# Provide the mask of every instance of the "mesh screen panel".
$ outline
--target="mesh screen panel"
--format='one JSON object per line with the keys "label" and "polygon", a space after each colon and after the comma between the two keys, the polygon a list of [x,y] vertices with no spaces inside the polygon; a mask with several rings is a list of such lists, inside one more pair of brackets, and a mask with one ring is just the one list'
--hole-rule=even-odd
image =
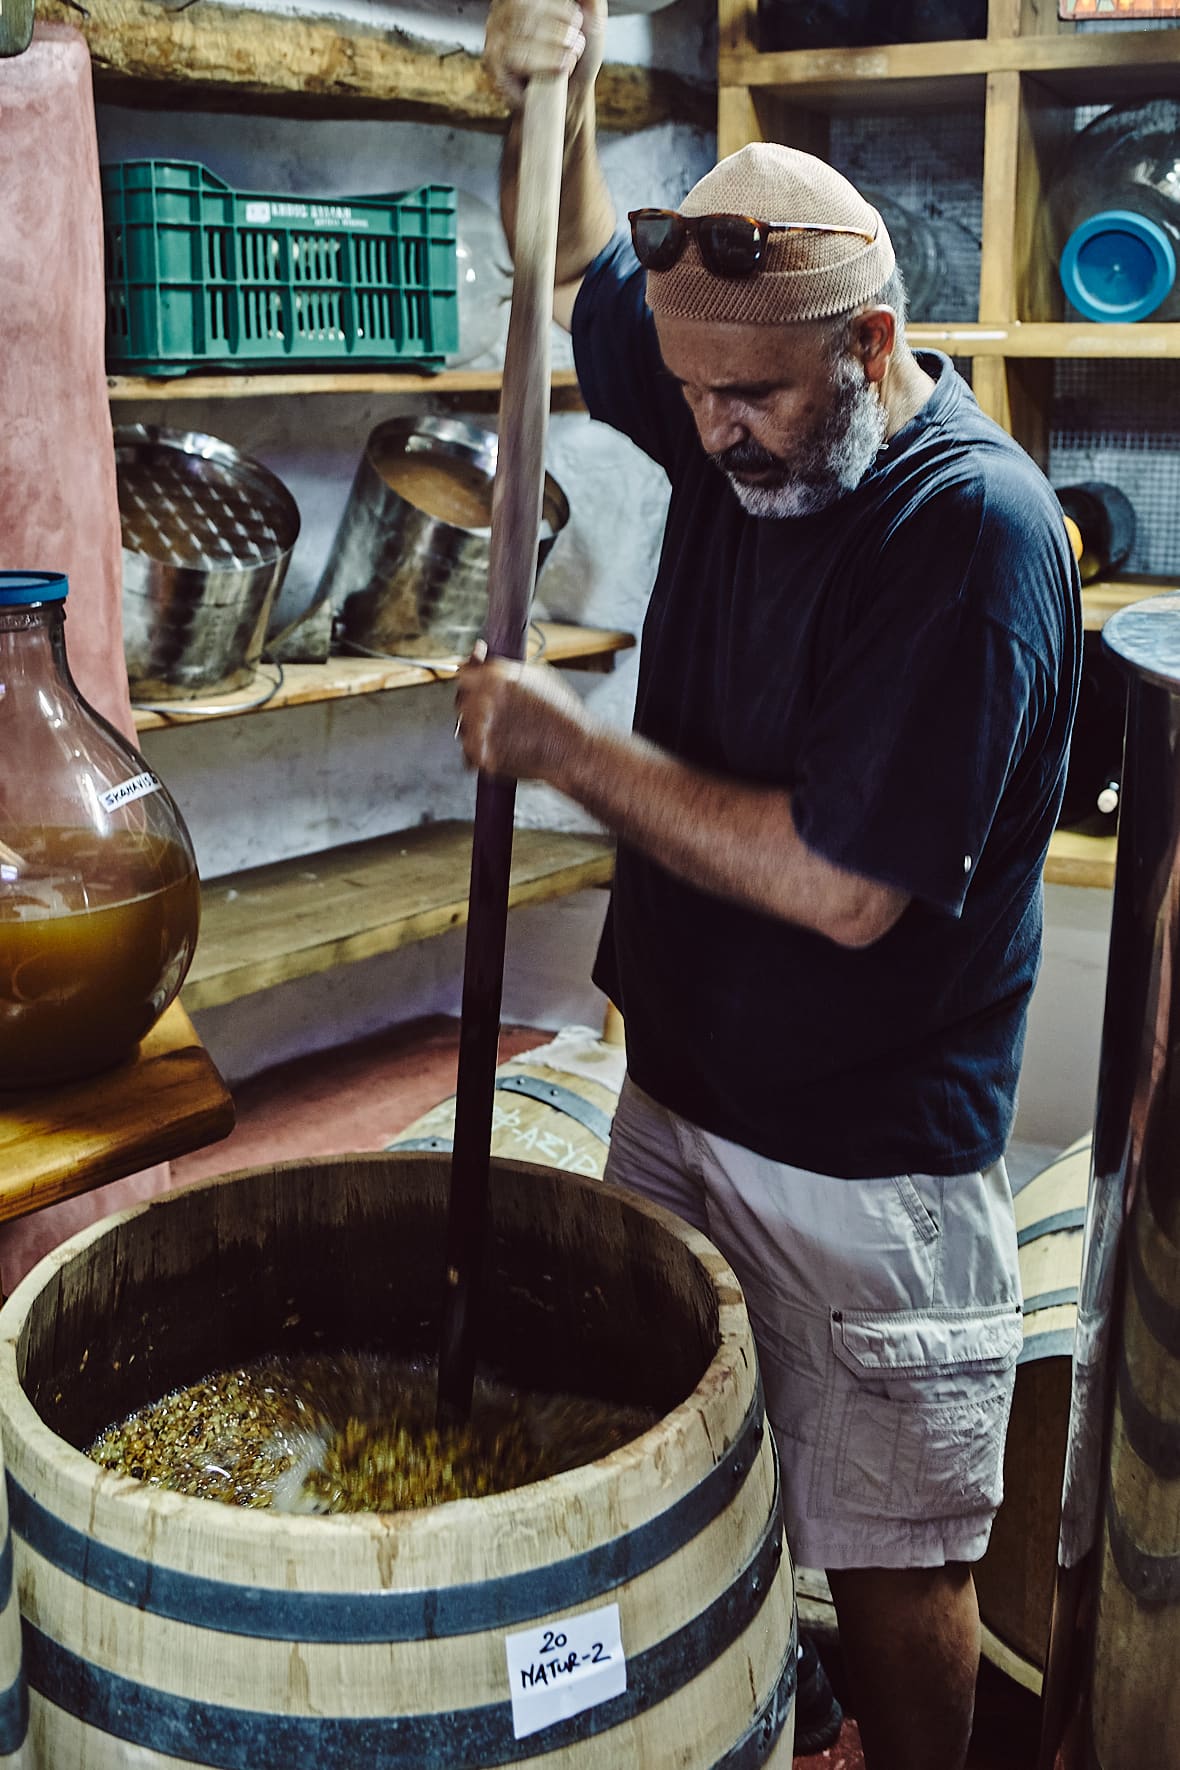
{"label": "mesh screen panel", "polygon": [[1059,361],[1055,367],[1049,474],[1054,485],[1063,486],[1097,479],[1117,486],[1134,506],[1137,522],[1136,542],[1125,571],[1180,576],[1180,361]]}

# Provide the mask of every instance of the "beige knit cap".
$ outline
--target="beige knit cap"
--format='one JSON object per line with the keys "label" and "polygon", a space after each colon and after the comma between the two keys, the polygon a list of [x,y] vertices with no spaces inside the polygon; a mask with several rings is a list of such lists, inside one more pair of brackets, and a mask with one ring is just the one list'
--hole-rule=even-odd
{"label": "beige knit cap", "polygon": [[756,142],[725,159],[694,186],[679,207],[683,215],[742,214],[767,222],[822,222],[876,231],[872,244],[851,234],[772,234],[766,244],[762,265],[756,273],[744,278],[721,278],[703,268],[694,239],[689,239],[679,260],[668,271],[647,273],[647,304],[656,315],[721,322],[772,324],[813,320],[847,312],[876,297],[895,267],[894,250],[880,215],[841,174],[814,156],[779,144]]}

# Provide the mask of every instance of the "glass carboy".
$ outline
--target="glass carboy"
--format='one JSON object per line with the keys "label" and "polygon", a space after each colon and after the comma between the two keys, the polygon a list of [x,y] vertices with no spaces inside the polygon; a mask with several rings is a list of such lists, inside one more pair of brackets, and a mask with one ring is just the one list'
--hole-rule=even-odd
{"label": "glass carboy", "polygon": [[192,843],[176,805],[143,757],[82,698],[69,672],[64,633],[67,580],[56,573],[0,571],[0,1090],[71,1081],[107,1069],[128,1058],[180,989],[195,948],[199,917],[199,886]]}

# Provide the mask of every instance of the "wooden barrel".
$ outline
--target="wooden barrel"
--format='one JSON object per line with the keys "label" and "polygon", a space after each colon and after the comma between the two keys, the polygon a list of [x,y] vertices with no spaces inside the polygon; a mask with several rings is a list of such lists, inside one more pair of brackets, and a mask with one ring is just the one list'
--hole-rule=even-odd
{"label": "wooden barrel", "polygon": [[1015,1205],[1024,1311],[1024,1344],[1017,1366],[1014,1398],[1005,1454],[1004,1494],[986,1555],[976,1569],[985,1657],[1039,1694],[1053,1600],[1062,1484],[1070,1405],[1072,1352],[1092,1142],[1087,1134],[1016,1192]]}
{"label": "wooden barrel", "polygon": [[1155,1217],[1148,1184],[1138,1185],[1126,1232],[1121,1324],[1113,1323],[1113,1340],[1118,1348],[1112,1372],[1114,1407],[1098,1588],[1090,1697],[1090,1761],[1097,1770],[1180,1770],[1180,1683],[1175,1675],[1180,1659],[1180,1242]]}
{"label": "wooden barrel", "polygon": [[[586,1176],[602,1177],[607,1156],[611,1126],[625,1069],[625,1052],[620,1044],[583,1028],[568,1028],[549,1045],[501,1064],[496,1073],[491,1149],[498,1158],[536,1162]],[[392,1151],[449,1151],[454,1143],[455,1101],[453,1095],[417,1119],[389,1146]]]}
{"label": "wooden barrel", "polygon": [[[98,1468],[80,1449],[111,1420],[209,1372],[265,1355],[351,1348],[420,1355],[437,1347],[449,1168],[445,1156],[362,1156],[248,1171],[180,1191],[87,1229],[41,1262],[0,1312],[0,1383],[33,1744],[43,1770],[173,1770],[449,1770],[540,1761],[556,1770],[746,1770],[791,1764],[795,1662],[792,1578],[782,1535],[777,1457],[766,1425],[749,1322],[736,1278],[709,1242],[673,1217],[603,1184],[527,1164],[493,1164],[492,1250],[480,1345],[488,1366],[527,1388],[578,1393],[651,1408],[659,1423],[604,1459],[509,1493],[402,1514],[312,1518],[238,1509],[174,1494]],[[548,1686],[554,1643],[577,1643],[587,1684]]]}

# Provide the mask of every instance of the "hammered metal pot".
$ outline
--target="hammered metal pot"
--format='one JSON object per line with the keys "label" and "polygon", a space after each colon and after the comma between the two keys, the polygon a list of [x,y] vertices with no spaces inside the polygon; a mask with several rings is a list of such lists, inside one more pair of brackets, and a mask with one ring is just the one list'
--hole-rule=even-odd
{"label": "hammered metal pot", "polygon": [[283,581],[300,526],[299,510],[286,486],[271,471],[221,440],[202,434],[134,424],[115,431],[116,460],[123,545],[123,600],[124,650],[133,698],[142,701],[171,700],[234,690],[250,682],[262,652],[271,610]]}
{"label": "hammered metal pot", "polygon": [[[338,634],[344,649],[366,654],[423,657],[465,655],[480,635],[486,618],[490,526],[466,527],[430,514],[396,491],[381,471],[401,454],[428,455],[442,462],[450,460],[486,477],[489,499],[496,468],[497,434],[460,419],[406,416],[382,423],[369,436],[316,598],[329,597],[338,614]],[[567,498],[553,477],[546,474],[538,562],[538,572],[570,514]]]}

